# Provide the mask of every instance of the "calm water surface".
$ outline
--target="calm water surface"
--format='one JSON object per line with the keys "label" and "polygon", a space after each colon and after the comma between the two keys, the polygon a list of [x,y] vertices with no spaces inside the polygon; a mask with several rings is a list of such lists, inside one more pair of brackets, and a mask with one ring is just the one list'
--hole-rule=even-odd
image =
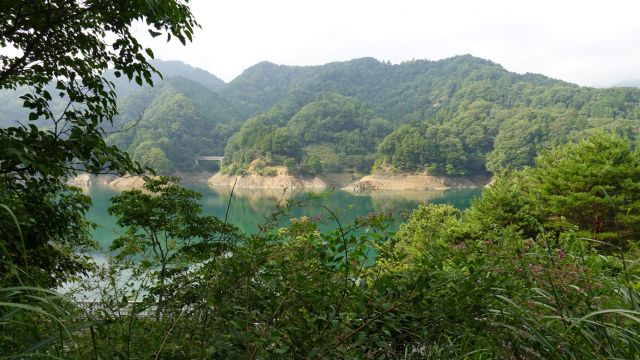
{"label": "calm water surface", "polygon": [[[467,208],[472,198],[479,196],[481,189],[456,189],[439,191],[386,191],[355,195],[341,190],[334,190],[328,194],[322,203],[336,213],[343,225],[348,223],[356,217],[378,212],[393,213],[400,222],[403,214],[425,203],[448,203],[460,209]],[[308,199],[309,192],[284,193],[278,190],[250,189],[236,189],[232,199],[228,217],[228,221],[246,232],[253,233],[258,231],[258,224],[265,223],[265,218],[271,214],[279,199],[287,199],[295,201]],[[96,185],[88,190],[94,204],[88,214],[88,218],[99,226],[93,231],[93,235],[103,247],[107,247],[121,232],[114,217],[110,216],[107,212],[111,197],[118,192]],[[201,184],[192,184],[184,183],[183,186],[201,192],[203,196],[201,202],[204,214],[224,218],[231,189],[213,189]],[[327,212],[321,208],[310,206],[292,208],[292,216],[311,216],[325,222],[324,228],[335,227],[335,223],[331,222]]]}

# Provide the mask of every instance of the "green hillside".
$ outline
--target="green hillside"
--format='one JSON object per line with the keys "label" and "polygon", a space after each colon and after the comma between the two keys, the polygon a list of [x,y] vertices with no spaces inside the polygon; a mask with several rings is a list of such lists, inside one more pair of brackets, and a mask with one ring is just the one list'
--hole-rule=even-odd
{"label": "green hillside", "polygon": [[174,171],[186,171],[197,170],[194,160],[195,155],[221,154],[228,138],[239,126],[237,113],[229,103],[217,94],[200,84],[182,77],[167,78],[156,87],[136,92],[120,101],[120,116],[116,122],[116,131],[107,138],[108,142],[128,151],[134,159],[146,166],[154,168],[161,173],[170,173]]}
{"label": "green hillside", "polygon": [[[316,128],[307,128],[292,135],[289,122],[298,111],[281,112],[283,102],[314,101],[317,96],[336,94],[349,97],[367,107],[373,116],[387,119],[395,131],[385,138],[371,137],[366,139],[367,151],[355,152],[359,155],[377,152],[375,169],[396,172],[426,171],[442,175],[465,175],[492,172],[531,165],[539,151],[584,135],[600,127],[635,139],[638,129],[640,91],[631,88],[599,89],[582,87],[534,74],[514,74],[489,61],[466,55],[438,61],[418,60],[395,65],[367,58],[312,67],[286,67],[263,63],[249,69],[220,92],[224,97],[234,93],[240,83],[244,89],[243,100],[253,99],[261,109],[272,102],[274,107],[246,122],[243,128],[228,144],[226,154],[231,162],[226,161],[232,171],[242,168],[257,158],[263,157],[267,164],[288,164],[292,170],[308,171],[307,162],[319,159],[325,170],[353,168],[352,158],[341,156],[344,166],[335,166],[326,152],[328,144],[335,145],[332,150],[338,149],[340,144],[327,142],[324,146],[314,143]],[[305,152],[290,151],[295,141],[286,150],[264,147],[265,136],[276,133],[280,136],[291,136]],[[252,92],[249,84],[279,84],[262,92]],[[335,132],[333,139],[337,142],[342,129],[327,125],[323,132]],[[359,168],[369,170],[371,157],[360,158]],[[285,91],[287,83],[290,90],[278,103],[272,101]],[[314,104],[336,108],[336,104]]]}
{"label": "green hillside", "polygon": [[243,172],[254,159],[263,159],[269,165],[284,165],[297,172],[315,174],[325,171],[339,171],[353,169],[368,171],[375,160],[375,147],[392,129],[392,123],[380,117],[366,105],[352,98],[337,94],[321,95],[297,110],[289,109],[285,106],[277,106],[268,112],[249,119],[238,133],[229,140],[225,152],[225,162],[231,165],[226,168],[230,173]]}
{"label": "green hillside", "polygon": [[[164,78],[154,77],[154,87],[140,87],[134,82],[107,74],[115,83],[119,97],[119,116],[105,130],[110,142],[126,150],[145,165],[156,167],[161,173],[201,170],[192,160],[195,155],[225,155],[226,171],[242,173],[255,159],[266,165],[286,165],[292,172],[311,173],[345,170],[399,172],[426,172],[442,175],[485,174],[532,165],[535,157],[540,151],[600,129],[616,132],[635,142],[640,114],[640,89],[630,87],[603,89],[583,87],[535,74],[515,74],[490,61],[467,55],[436,61],[417,60],[394,64],[366,58],[317,66],[287,66],[264,62],[252,66],[228,84],[205,71],[179,62],[155,61],[154,66],[164,74]],[[18,93],[5,91],[0,94],[0,125],[7,126],[24,114]],[[62,108],[64,104],[53,101],[53,105]]]}

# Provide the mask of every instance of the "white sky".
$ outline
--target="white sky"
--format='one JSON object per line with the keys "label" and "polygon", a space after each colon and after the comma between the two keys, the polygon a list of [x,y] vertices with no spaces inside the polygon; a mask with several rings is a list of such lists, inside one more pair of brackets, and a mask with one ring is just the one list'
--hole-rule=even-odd
{"label": "white sky", "polygon": [[467,53],[497,62],[510,71],[539,73],[583,85],[607,86],[625,79],[640,79],[640,0],[579,1],[567,0],[507,1],[485,0],[385,0],[191,0],[192,10],[203,29],[196,31],[194,42],[184,47],[177,41],[168,44],[158,38],[152,40],[139,31],[144,43],[152,47],[157,58],[165,60],[179,60],[207,70],[228,82],[248,67],[264,60],[287,65],[315,65],[369,56],[395,63],[413,59],[439,59]]}

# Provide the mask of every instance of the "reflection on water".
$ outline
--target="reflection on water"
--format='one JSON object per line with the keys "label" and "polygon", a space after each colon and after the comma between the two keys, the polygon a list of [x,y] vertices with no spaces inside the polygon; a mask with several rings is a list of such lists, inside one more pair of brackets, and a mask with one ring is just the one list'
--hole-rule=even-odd
{"label": "reflection on water", "polygon": [[[468,206],[472,198],[480,195],[481,189],[452,189],[435,191],[410,191],[406,190],[384,191],[356,194],[338,190],[331,191],[323,198],[322,203],[336,213],[342,223],[348,223],[357,217],[376,212],[393,213],[400,216],[404,211],[415,209],[421,203],[448,203],[462,209]],[[258,231],[257,225],[265,222],[265,218],[270,215],[279,201],[304,202],[309,204],[309,192],[259,189],[235,189],[229,210],[228,221],[246,232],[253,233]],[[94,186],[89,189],[89,193],[93,200],[93,205],[87,217],[99,226],[92,233],[103,247],[107,247],[120,232],[114,217],[107,214],[110,198],[118,192],[100,186]],[[201,184],[182,184],[185,186],[202,193],[202,206],[205,214],[224,218],[229,200],[230,188],[212,189]],[[305,206],[292,208],[292,216],[298,217],[304,215],[325,221],[325,228],[335,227],[326,211],[316,206]]]}

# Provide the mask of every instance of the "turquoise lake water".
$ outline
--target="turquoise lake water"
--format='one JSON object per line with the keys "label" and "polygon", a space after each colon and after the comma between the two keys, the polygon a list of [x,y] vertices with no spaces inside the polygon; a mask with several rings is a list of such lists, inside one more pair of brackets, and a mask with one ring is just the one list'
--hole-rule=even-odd
{"label": "turquoise lake water", "polygon": [[[453,189],[437,191],[389,191],[360,194],[354,194],[339,190],[330,191],[322,203],[336,214],[344,226],[356,218],[377,212],[392,213],[399,223],[407,212],[425,203],[448,203],[460,209],[466,208],[472,199],[480,195],[482,189]],[[228,222],[237,226],[243,231],[253,233],[258,231],[258,224],[265,223],[265,218],[271,214],[278,201],[289,199],[295,201],[308,199],[310,193],[302,191],[290,193],[279,190],[249,189],[236,189],[232,198],[228,218]],[[108,246],[121,232],[114,217],[108,215],[107,210],[111,197],[118,192],[101,186],[93,186],[87,191],[94,201],[87,218],[99,226],[93,232],[95,239],[104,247]],[[203,195],[201,202],[204,214],[224,218],[230,194],[230,189],[213,189],[201,184],[190,184],[186,183],[182,185],[198,191]],[[292,217],[307,216],[318,219],[324,223],[323,227],[331,228],[336,226],[326,211],[318,207],[311,206],[293,207],[291,213]]]}

